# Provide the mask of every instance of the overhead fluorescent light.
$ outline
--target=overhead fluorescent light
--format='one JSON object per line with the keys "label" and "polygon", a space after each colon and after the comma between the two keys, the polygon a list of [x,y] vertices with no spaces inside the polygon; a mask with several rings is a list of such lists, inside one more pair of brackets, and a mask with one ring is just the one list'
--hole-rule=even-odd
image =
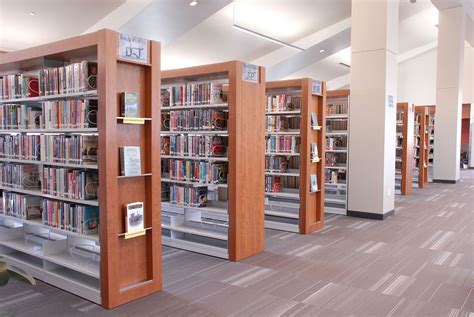
{"label": "overhead fluorescent light", "polygon": [[281,45],[302,51],[304,51],[304,49],[300,47],[282,41],[266,35],[260,33],[241,26],[234,23],[232,26],[237,29],[244,32],[261,38],[275,43]]}
{"label": "overhead fluorescent light", "polygon": [[196,6],[197,4],[197,0],[194,0],[190,2],[189,5],[192,6]]}
{"label": "overhead fluorescent light", "polygon": [[36,13],[33,11],[32,10],[29,14],[30,16],[34,16]]}
{"label": "overhead fluorescent light", "polygon": [[323,49],[322,49],[318,52],[323,53],[326,51]]}

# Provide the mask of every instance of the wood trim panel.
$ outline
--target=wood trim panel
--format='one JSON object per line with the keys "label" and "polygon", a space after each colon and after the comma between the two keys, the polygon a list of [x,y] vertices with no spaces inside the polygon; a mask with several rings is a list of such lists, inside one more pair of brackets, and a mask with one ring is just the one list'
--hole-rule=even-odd
{"label": "wood trim panel", "polygon": [[340,89],[342,90],[337,90],[327,91],[327,97],[345,97],[350,95],[350,89]]}
{"label": "wood trim panel", "polygon": [[286,89],[291,88],[302,89],[303,83],[306,79],[293,79],[289,80],[284,80],[267,82],[266,85],[266,89]]}
{"label": "wood trim panel", "polygon": [[229,72],[231,69],[235,68],[237,61],[230,61],[221,63],[205,65],[186,68],[177,69],[169,70],[165,70],[161,72],[161,78],[164,79],[174,78],[178,79],[183,78],[195,76],[199,76],[212,74],[219,73]]}

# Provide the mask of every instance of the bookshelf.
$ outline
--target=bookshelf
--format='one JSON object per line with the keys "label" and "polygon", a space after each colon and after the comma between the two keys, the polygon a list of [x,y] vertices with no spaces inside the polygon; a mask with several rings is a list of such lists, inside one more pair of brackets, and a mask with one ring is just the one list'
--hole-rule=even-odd
{"label": "bookshelf", "polygon": [[415,106],[414,134],[414,155],[413,178],[413,187],[423,188],[427,186],[428,180],[428,146],[429,138],[427,126],[427,122],[430,120],[425,107]]}
{"label": "bookshelf", "polygon": [[349,138],[349,122],[350,90],[347,89],[343,90],[327,91],[326,129],[325,171],[325,212],[346,215],[347,211],[347,203],[348,165],[349,146],[348,142]]}
{"label": "bookshelf", "polygon": [[413,173],[414,147],[414,106],[410,103],[402,102],[404,103],[397,103],[396,124],[396,146],[395,169],[395,192],[404,195],[411,194],[412,192]]}
{"label": "bookshelf", "polygon": [[[266,116],[265,139],[266,143],[265,164],[265,226],[268,228],[307,234],[323,228],[324,222],[324,165],[323,161],[325,150],[325,83],[319,82],[320,92],[312,92],[313,80],[306,78],[291,80],[275,81],[266,83]],[[316,178],[317,188],[311,188],[311,175]]]}
{"label": "bookshelf", "polygon": [[423,105],[414,107],[416,114],[420,121],[420,129],[419,142],[420,144],[418,160],[416,163],[415,167],[421,167],[413,170],[418,173],[418,179],[414,180],[419,188],[426,187],[428,182],[432,182],[433,178],[433,169],[434,147],[434,140],[435,106],[428,106]]}
{"label": "bookshelf", "polygon": [[[258,66],[250,72],[245,71],[249,65],[238,61],[221,63],[167,71],[162,72],[162,131],[161,135],[162,197],[162,239],[164,245],[236,261],[244,259],[264,250],[264,159],[265,144],[263,139],[265,118],[264,106],[265,98],[265,69]],[[253,78],[253,82],[244,80],[243,76]],[[190,117],[199,119],[189,121]]]}
{"label": "bookshelf", "polygon": [[433,174],[434,154],[434,150],[435,128],[435,106],[427,106],[428,118],[429,118],[428,125],[429,142],[428,143],[428,181],[431,182],[433,181]]}
{"label": "bookshelf", "polygon": [[[159,163],[160,127],[159,91],[160,83],[160,43],[153,41],[146,41],[147,62],[141,62],[118,58],[120,33],[104,29],[96,32],[28,49],[0,55],[0,76],[3,84],[1,94],[8,98],[0,100],[0,151],[2,206],[0,213],[0,252],[7,262],[23,269],[34,277],[110,309],[160,290],[162,283],[161,271],[160,196],[160,167]],[[136,201],[145,201],[145,235],[132,239],[124,239],[125,223],[123,204]],[[142,168],[146,174],[131,178],[120,178],[119,146],[134,145],[141,147]],[[140,95],[139,103],[140,115],[150,119],[141,125],[124,124],[118,117],[120,112],[119,95],[123,91],[137,91]],[[7,96],[4,87],[18,87],[5,80],[20,80],[22,87],[30,93],[9,90]],[[36,96],[33,88],[36,80],[42,88],[40,96]]]}

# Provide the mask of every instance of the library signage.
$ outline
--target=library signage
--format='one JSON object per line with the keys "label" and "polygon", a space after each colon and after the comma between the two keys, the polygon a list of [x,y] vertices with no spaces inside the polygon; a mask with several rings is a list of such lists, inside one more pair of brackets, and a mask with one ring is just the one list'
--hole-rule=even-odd
{"label": "library signage", "polygon": [[146,63],[148,62],[148,41],[142,38],[126,34],[120,33],[119,40],[119,58]]}
{"label": "library signage", "polygon": [[254,83],[258,83],[259,79],[259,70],[257,65],[250,64],[248,63],[244,63],[243,66],[243,78],[241,78],[245,81]]}
{"label": "library signage", "polygon": [[320,80],[312,80],[312,94],[315,95],[322,95],[322,84]]}
{"label": "library signage", "polygon": [[393,108],[394,106],[394,99],[392,95],[388,95],[388,106],[389,108]]}

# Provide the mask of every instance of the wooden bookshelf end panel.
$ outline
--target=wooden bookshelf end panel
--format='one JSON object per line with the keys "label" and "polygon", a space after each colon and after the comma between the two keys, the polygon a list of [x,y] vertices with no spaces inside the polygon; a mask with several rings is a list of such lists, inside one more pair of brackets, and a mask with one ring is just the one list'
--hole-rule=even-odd
{"label": "wooden bookshelf end panel", "polygon": [[[113,239],[117,239],[113,263],[109,263],[109,268],[114,269],[110,300],[106,305],[109,309],[160,290],[162,285],[161,268],[161,217],[157,216],[160,212],[160,184],[159,133],[159,127],[154,126],[159,123],[160,60],[160,44],[152,41],[148,43],[150,48],[149,54],[150,63],[144,64],[135,63],[117,59],[115,50],[113,51],[115,61],[116,77],[108,91],[111,96],[110,109],[107,113],[110,124],[109,138],[113,140],[114,147],[106,156],[112,160],[117,168],[110,172],[114,179],[108,180],[117,187],[113,211],[109,212],[109,217],[114,219]],[[146,231],[145,235],[126,240],[118,234],[125,231],[125,216],[124,205],[133,202],[144,201],[145,223]],[[146,177],[117,178],[121,175],[119,149],[124,146],[140,146],[141,164],[141,171]],[[120,109],[120,92],[131,92],[138,93],[139,117],[150,119],[142,125],[125,124],[116,118],[121,116]]]}
{"label": "wooden bookshelf end panel", "polygon": [[[311,90],[312,86],[312,80],[307,78],[302,80],[302,89],[303,103],[301,123],[301,167],[300,171],[301,175],[300,190],[301,203],[300,214],[300,233],[307,234],[322,229],[324,225],[324,159],[317,163],[311,162],[311,144],[316,142],[318,149],[318,153],[319,157],[324,158],[324,146],[325,142],[324,137],[324,128],[325,124],[324,120],[325,106],[325,85],[323,82],[323,96],[313,95]],[[324,127],[320,130],[315,130],[311,129],[311,116],[314,111],[319,121],[319,125]],[[310,175],[312,174],[317,175],[318,192],[311,192]]]}
{"label": "wooden bookshelf end panel", "polygon": [[229,174],[230,178],[229,186],[229,196],[235,191],[234,199],[229,200],[229,213],[230,217],[229,238],[229,258],[235,262],[264,251],[264,176],[265,164],[264,160],[265,146],[264,139],[256,137],[263,134],[265,121],[265,75],[264,68],[260,67],[260,80],[258,84],[242,81],[242,63],[236,62],[235,74],[230,73],[230,97],[231,101],[229,118],[230,142]]}

